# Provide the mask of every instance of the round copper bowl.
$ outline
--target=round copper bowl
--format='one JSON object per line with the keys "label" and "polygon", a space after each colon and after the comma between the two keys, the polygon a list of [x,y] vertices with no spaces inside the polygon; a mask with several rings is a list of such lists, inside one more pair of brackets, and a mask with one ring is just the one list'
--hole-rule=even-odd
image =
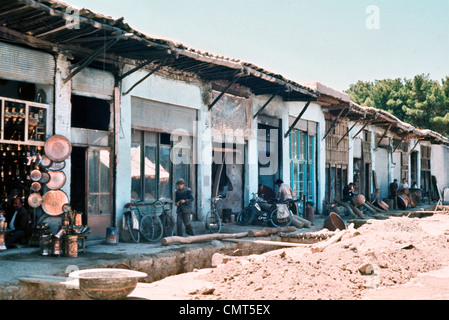
{"label": "round copper bowl", "polygon": [[146,273],[123,269],[91,269],[87,270],[77,271],[69,274],[69,278],[79,279],[80,290],[86,294],[90,298],[94,300],[123,300],[133,292],[137,286],[139,278],[144,278],[148,276]]}
{"label": "round copper bowl", "polygon": [[346,230],[346,226],[344,222],[339,215],[333,212],[329,215],[329,217],[325,220],[324,224],[324,228],[328,229],[330,231],[336,231],[337,229],[343,231],[341,230]]}
{"label": "round copper bowl", "polygon": [[42,188],[42,185],[38,182],[33,182],[31,185],[31,190],[35,192],[39,192]]}
{"label": "round copper bowl", "polygon": [[63,191],[58,190],[56,191],[50,191],[46,193],[43,197],[42,210],[43,208],[44,212],[51,216],[58,216],[64,213],[62,208],[64,204],[68,203],[69,200],[68,197]]}
{"label": "round copper bowl", "polygon": [[66,162],[64,161],[60,162],[53,162],[51,167],[47,168],[48,172],[49,171],[55,172],[64,170],[66,166]]}
{"label": "round copper bowl", "polygon": [[28,203],[31,208],[37,208],[41,206],[43,202],[43,200],[42,196],[38,193],[32,193],[28,198]]}
{"label": "round copper bowl", "polygon": [[42,172],[39,170],[33,170],[30,174],[30,179],[35,182],[39,182],[41,180],[42,176]]}
{"label": "round copper bowl", "polygon": [[356,207],[362,205],[366,202],[366,200],[365,196],[361,195],[359,195],[353,198],[353,203]]}
{"label": "round copper bowl", "polygon": [[53,162],[48,157],[44,155],[43,157],[42,155],[39,165],[44,168],[48,168],[51,167]]}
{"label": "round copper bowl", "polygon": [[46,172],[42,172],[42,176],[40,180],[38,181],[42,184],[47,184],[50,180],[51,179],[50,175]]}
{"label": "round copper bowl", "polygon": [[66,182],[66,175],[63,173],[65,172],[49,172],[50,177],[50,181],[47,183],[47,187],[51,190],[58,190],[64,187],[64,186]]}
{"label": "round copper bowl", "polygon": [[72,146],[70,142],[66,137],[59,135],[55,135],[47,140],[44,148],[46,156],[54,162],[62,162],[69,158],[71,154],[72,150]]}

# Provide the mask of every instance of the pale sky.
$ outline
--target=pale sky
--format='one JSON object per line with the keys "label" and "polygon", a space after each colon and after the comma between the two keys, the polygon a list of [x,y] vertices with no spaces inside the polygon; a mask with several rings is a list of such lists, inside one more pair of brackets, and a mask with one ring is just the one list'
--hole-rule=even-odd
{"label": "pale sky", "polygon": [[[228,57],[250,62],[297,82],[318,81],[337,89],[344,90],[359,80],[368,81],[391,78],[412,78],[418,74],[430,74],[431,79],[440,80],[449,74],[449,0],[279,0],[64,0],[68,3],[116,18],[124,17],[126,23],[139,31],[164,38],[172,39],[191,47]],[[374,6],[375,11],[367,11],[368,6]]]}

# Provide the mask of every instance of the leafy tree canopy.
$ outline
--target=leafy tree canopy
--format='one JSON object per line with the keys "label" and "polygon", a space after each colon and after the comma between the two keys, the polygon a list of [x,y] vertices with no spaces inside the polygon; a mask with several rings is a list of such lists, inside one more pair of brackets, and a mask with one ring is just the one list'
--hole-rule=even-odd
{"label": "leafy tree canopy", "polygon": [[360,105],[385,110],[389,112],[398,118],[419,128],[433,130],[449,137],[449,76],[446,76],[441,82],[430,79],[428,75],[422,74],[416,76],[412,79],[393,79],[377,80],[373,82],[366,82],[360,81],[350,86],[349,90],[345,91],[351,96],[352,101]]}

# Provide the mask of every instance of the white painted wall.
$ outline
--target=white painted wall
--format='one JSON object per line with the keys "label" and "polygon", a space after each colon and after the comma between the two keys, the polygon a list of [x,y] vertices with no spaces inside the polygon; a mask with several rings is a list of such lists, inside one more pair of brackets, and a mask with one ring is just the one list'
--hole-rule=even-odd
{"label": "white painted wall", "polygon": [[[207,163],[204,165],[199,165],[197,173],[198,178],[197,188],[200,199],[197,199],[198,213],[207,213],[210,207],[210,199],[212,184],[211,178],[212,170],[210,163],[212,150],[210,128],[210,114],[202,100],[202,91],[199,83],[172,80],[155,74],[140,84],[132,91],[124,97],[123,93],[127,91],[147,74],[147,71],[138,71],[127,77],[122,81],[121,96],[121,104],[118,139],[117,145],[118,149],[116,172],[117,193],[116,196],[117,210],[116,217],[118,223],[122,220],[123,206],[131,200],[131,158],[130,154],[131,148],[131,96],[147,99],[198,110],[198,122],[195,126],[198,134],[195,142],[197,151],[196,158],[200,164]],[[127,72],[132,67],[127,67],[123,72]]]}
{"label": "white painted wall", "polygon": [[[63,80],[69,75],[69,71],[70,63],[64,55],[60,54],[56,60],[55,90],[54,115],[54,134],[64,136],[71,141],[71,89],[72,89],[70,80],[65,84],[63,84]],[[69,158],[66,162],[66,166],[63,171],[66,176],[66,184],[62,189],[68,196],[70,202],[71,168],[71,159]]]}
{"label": "white painted wall", "polygon": [[449,149],[447,146],[437,145],[432,145],[432,158],[431,163],[432,169],[432,175],[436,177],[439,188],[442,194],[445,188],[449,188],[449,172],[448,168],[449,164]]}

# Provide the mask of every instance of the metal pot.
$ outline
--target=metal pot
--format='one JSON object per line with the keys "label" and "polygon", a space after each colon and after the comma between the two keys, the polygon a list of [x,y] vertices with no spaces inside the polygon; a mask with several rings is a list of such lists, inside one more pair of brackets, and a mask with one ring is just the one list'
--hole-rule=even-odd
{"label": "metal pot", "polygon": [[55,135],[47,140],[44,147],[45,153],[53,162],[62,162],[69,158],[71,154],[72,150],[72,146],[70,142],[66,137],[59,135]]}
{"label": "metal pot", "polygon": [[66,176],[64,172],[49,172],[50,177],[50,181],[47,183],[47,187],[51,190],[58,190],[65,186],[66,180]]}
{"label": "metal pot", "polygon": [[359,195],[353,198],[353,203],[356,207],[361,205],[365,203],[366,201],[366,200],[365,196],[361,195]]}
{"label": "metal pot", "polygon": [[409,200],[407,196],[403,195],[399,195],[398,197],[397,195],[397,201],[399,209],[404,210],[406,210],[408,208],[409,204]]}
{"label": "metal pot", "polygon": [[67,195],[62,191],[58,190],[54,192],[53,190],[48,192],[43,196],[43,200],[42,207],[45,213],[46,213],[51,216],[58,216],[62,214],[63,212],[62,208],[64,204],[68,203],[69,200]]}
{"label": "metal pot", "polygon": [[379,203],[378,201],[378,205],[384,210],[387,211],[389,211],[389,205],[384,202],[385,201],[381,201]]}
{"label": "metal pot", "polygon": [[325,220],[324,224],[324,228],[328,229],[330,231],[335,231],[338,229],[342,231],[342,230],[346,230],[346,226],[344,222],[339,215],[333,212],[329,215],[329,217]]}

